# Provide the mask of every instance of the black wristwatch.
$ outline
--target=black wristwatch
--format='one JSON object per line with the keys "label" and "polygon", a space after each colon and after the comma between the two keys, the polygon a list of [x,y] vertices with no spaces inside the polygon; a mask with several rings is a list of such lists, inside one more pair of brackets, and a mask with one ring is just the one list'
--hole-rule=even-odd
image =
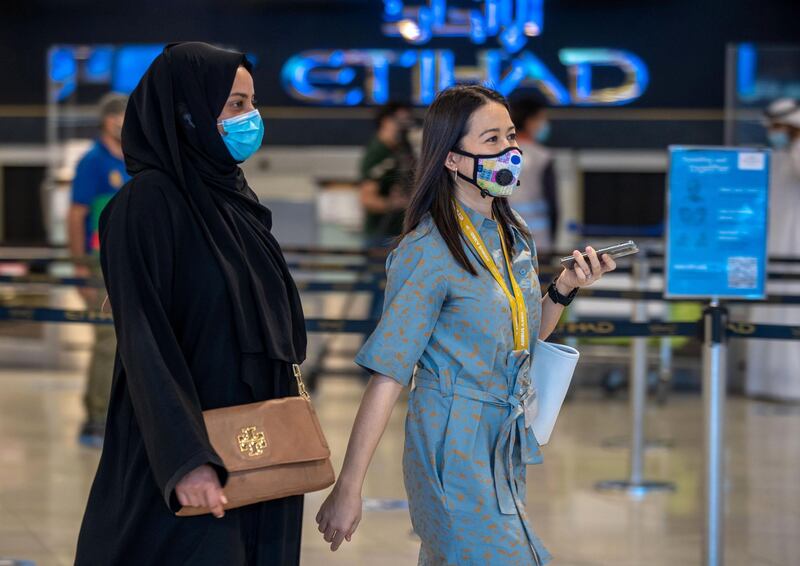
{"label": "black wristwatch", "polygon": [[568,306],[572,303],[580,288],[575,288],[566,296],[561,294],[556,287],[557,279],[552,282],[548,288],[547,293],[551,300],[556,304]]}

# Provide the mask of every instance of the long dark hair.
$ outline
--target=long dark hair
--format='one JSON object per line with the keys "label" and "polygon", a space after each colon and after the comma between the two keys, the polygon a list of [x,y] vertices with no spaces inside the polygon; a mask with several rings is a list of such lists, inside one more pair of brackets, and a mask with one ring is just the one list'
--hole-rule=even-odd
{"label": "long dark hair", "polygon": [[[454,206],[456,184],[451,173],[444,165],[449,151],[458,147],[468,128],[471,117],[476,110],[489,103],[498,103],[508,109],[508,103],[502,95],[486,87],[474,85],[460,85],[441,91],[429,108],[424,122],[422,143],[415,181],[415,191],[405,217],[403,236],[414,230],[426,214],[430,213],[439,231],[456,261],[472,275],[478,275],[462,246],[463,235],[458,224]],[[511,226],[527,234],[527,230],[515,217],[506,198],[495,198],[492,205],[494,217],[500,223],[506,243],[509,247],[512,241]]]}

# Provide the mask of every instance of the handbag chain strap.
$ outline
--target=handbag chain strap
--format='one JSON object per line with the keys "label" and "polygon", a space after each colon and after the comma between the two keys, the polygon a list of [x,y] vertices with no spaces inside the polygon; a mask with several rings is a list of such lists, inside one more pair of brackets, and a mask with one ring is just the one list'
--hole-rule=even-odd
{"label": "handbag chain strap", "polygon": [[295,378],[297,382],[299,395],[308,401],[312,400],[311,399],[310,395],[304,383],[301,370],[299,364],[292,364],[293,373]]}

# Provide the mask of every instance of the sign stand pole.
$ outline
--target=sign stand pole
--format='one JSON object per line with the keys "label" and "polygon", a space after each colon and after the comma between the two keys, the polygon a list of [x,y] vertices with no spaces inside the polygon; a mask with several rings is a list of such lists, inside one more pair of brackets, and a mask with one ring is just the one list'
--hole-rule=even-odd
{"label": "sign stand pole", "polygon": [[726,379],[725,361],[727,349],[725,335],[727,312],[715,298],[704,313],[703,384],[705,455],[705,525],[703,559],[704,566],[721,566],[724,562],[724,499],[725,495],[724,446]]}
{"label": "sign stand pole", "polygon": [[[629,476],[627,480],[613,480],[601,482],[595,485],[597,490],[622,490],[633,496],[642,496],[651,491],[673,491],[676,487],[670,483],[644,480],[644,463],[645,441],[644,423],[647,395],[647,337],[637,337],[632,339],[631,348],[631,363],[629,387],[631,422],[631,447]],[[633,268],[634,279],[639,290],[646,290],[649,277],[649,267],[644,249],[635,260]],[[633,322],[648,322],[647,302],[636,300],[633,304]]]}

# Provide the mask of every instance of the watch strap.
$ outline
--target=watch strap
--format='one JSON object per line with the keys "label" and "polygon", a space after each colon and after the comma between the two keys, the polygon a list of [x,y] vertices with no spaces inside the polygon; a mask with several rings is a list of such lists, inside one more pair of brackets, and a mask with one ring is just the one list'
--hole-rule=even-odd
{"label": "watch strap", "polygon": [[550,284],[548,288],[547,293],[551,300],[555,303],[564,306],[568,306],[572,303],[580,288],[575,288],[566,296],[561,294],[558,290],[556,285],[557,279]]}

